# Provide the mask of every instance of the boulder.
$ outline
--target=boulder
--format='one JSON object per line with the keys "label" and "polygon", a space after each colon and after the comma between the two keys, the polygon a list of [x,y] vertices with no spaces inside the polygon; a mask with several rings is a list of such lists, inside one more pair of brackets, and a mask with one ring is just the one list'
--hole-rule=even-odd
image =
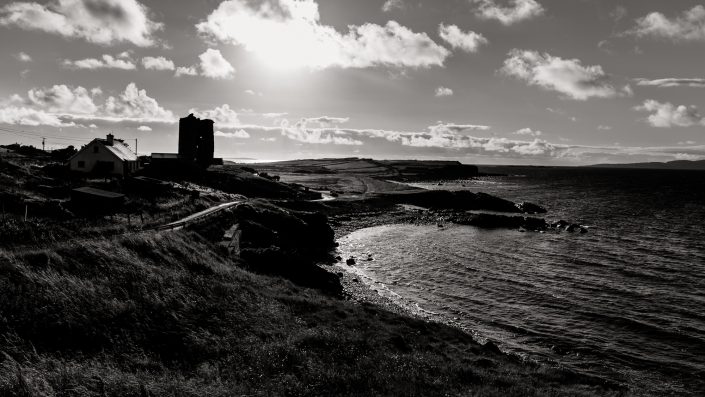
{"label": "boulder", "polygon": [[523,202],[515,204],[517,208],[524,213],[529,214],[535,214],[546,213],[547,211],[546,209],[538,205],[528,202]]}

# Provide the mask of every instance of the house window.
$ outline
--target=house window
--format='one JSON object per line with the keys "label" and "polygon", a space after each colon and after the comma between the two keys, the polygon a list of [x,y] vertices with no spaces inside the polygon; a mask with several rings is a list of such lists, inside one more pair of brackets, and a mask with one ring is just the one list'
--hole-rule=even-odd
{"label": "house window", "polygon": [[79,169],[80,168],[85,168],[85,161],[78,161],[77,165]]}
{"label": "house window", "polygon": [[99,148],[98,146],[94,146],[93,149],[93,153],[97,153],[99,152]]}

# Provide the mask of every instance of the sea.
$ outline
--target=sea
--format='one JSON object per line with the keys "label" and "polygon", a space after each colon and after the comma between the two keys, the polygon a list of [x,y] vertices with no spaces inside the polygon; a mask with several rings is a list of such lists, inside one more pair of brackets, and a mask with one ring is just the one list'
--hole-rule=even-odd
{"label": "sea", "polygon": [[435,182],[416,185],[428,189],[465,190],[488,193],[517,202],[528,201],[548,208],[545,219],[553,221],[561,219],[587,226],[588,234],[561,232],[521,232],[517,230],[488,230],[456,225],[435,226],[387,225],[355,231],[339,240],[341,255],[362,258],[350,270],[358,273],[362,281],[400,305],[433,318],[454,323],[474,334],[479,341],[493,341],[505,352],[530,360],[559,366],[628,387],[636,395],[705,395],[705,171],[603,169],[595,168],[492,167],[480,170],[504,175],[465,180]]}

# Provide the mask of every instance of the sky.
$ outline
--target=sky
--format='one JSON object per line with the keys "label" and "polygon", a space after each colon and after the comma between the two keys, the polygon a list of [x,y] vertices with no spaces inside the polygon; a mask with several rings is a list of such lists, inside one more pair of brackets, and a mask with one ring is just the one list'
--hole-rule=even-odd
{"label": "sky", "polygon": [[301,158],[348,157],[457,160],[470,164],[582,165],[588,164],[705,159],[705,99],[705,1],[701,0],[247,0],[72,0],[18,1],[0,0],[0,145],[19,142],[49,149],[81,145],[112,132],[143,154],[178,151],[178,119],[191,114],[216,121],[215,155],[229,159],[283,160]]}

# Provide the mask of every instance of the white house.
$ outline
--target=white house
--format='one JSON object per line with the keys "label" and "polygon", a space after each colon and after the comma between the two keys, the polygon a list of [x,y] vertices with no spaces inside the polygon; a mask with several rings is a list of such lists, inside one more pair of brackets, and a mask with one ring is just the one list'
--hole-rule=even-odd
{"label": "white house", "polygon": [[108,134],[106,139],[96,138],[82,148],[73,156],[68,161],[71,171],[104,175],[126,176],[138,169],[138,158],[124,142],[123,140],[115,139],[112,134]]}

